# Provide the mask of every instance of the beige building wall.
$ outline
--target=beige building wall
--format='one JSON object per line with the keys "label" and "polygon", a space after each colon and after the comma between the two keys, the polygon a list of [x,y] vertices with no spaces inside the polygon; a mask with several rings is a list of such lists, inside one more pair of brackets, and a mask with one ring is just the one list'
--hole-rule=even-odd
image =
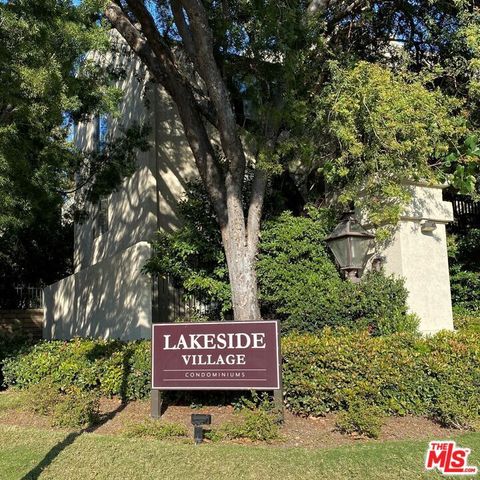
{"label": "beige building wall", "polygon": [[[107,140],[113,139],[135,122],[150,124],[151,130],[149,138],[150,150],[137,156],[138,169],[132,176],[124,180],[120,187],[106,198],[108,222],[108,228],[104,233],[98,234],[98,205],[88,205],[89,218],[82,223],[75,225],[75,237],[74,256],[75,274],[45,289],[45,324],[44,335],[48,338],[69,338],[74,335],[129,339],[149,337],[152,318],[152,287],[150,279],[140,271],[151,253],[147,243],[158,230],[171,231],[178,227],[177,203],[181,199],[188,181],[199,176],[174,104],[163,89],[151,81],[140,62],[133,57],[120,53],[117,58],[112,58],[117,67],[125,67],[125,77],[118,84],[124,94],[118,118],[107,118],[108,127]],[[98,140],[98,120],[92,119],[77,126],[75,140],[77,146],[86,151],[96,150]]]}
{"label": "beige building wall", "polygon": [[[451,203],[443,201],[442,194],[442,187],[425,185],[409,185],[412,195],[411,205],[407,208],[402,216],[393,239],[381,254],[384,258],[384,265],[386,272],[405,279],[405,285],[409,293],[408,302],[409,310],[419,316],[421,333],[432,334],[444,329],[453,330],[453,323],[446,236],[446,224],[453,220],[453,212]],[[432,232],[425,231],[425,221],[433,221],[435,228]]]}
{"label": "beige building wall", "polygon": [[140,242],[124,251],[97,263],[45,288],[45,315],[43,336],[47,339],[67,339],[78,336],[83,337],[117,338],[127,340],[150,338],[152,294],[150,279],[141,273],[140,268],[150,256],[150,245],[146,242]]}

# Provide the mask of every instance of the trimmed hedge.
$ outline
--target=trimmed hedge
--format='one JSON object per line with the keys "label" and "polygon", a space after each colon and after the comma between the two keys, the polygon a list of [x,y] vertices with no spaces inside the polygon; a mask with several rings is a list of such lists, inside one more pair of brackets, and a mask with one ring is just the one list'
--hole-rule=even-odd
{"label": "trimmed hedge", "polygon": [[[295,414],[320,416],[332,411],[347,411],[359,402],[377,407],[387,415],[427,415],[447,426],[469,428],[477,428],[480,411],[480,333],[470,331],[460,332],[443,332],[433,337],[423,338],[406,333],[374,338],[366,332],[356,332],[325,329],[321,335],[289,335],[282,340],[284,390],[286,407]],[[4,368],[5,383],[24,389],[48,376],[63,392],[74,386],[86,390],[98,390],[102,395],[119,396],[124,400],[146,398],[150,390],[150,341],[124,343],[116,341],[76,339],[68,342],[54,341],[37,344],[24,353],[6,360]]]}
{"label": "trimmed hedge", "polygon": [[131,400],[144,398],[150,393],[150,341],[139,341],[126,343],[116,340],[97,340],[76,338],[70,341],[43,341],[33,346],[25,352],[5,360],[3,369],[4,381],[7,386],[16,386],[20,388],[25,388],[42,380],[47,377],[63,391],[67,391],[72,385],[85,390],[97,390],[104,396],[118,396],[124,400]]}
{"label": "trimmed hedge", "polygon": [[398,334],[382,337],[372,337],[365,333],[342,333],[326,330],[322,336],[304,335],[291,335],[282,342],[284,365],[285,404],[292,412],[303,415],[323,415],[331,411],[348,410],[350,406],[360,401],[379,407],[386,415],[427,415],[447,426],[467,428],[477,428],[480,411],[480,334],[469,332],[442,332],[433,337],[425,338],[407,334]]}

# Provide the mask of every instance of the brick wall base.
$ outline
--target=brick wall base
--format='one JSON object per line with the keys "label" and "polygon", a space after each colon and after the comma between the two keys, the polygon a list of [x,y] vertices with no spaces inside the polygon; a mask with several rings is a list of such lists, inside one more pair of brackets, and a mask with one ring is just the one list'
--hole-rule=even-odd
{"label": "brick wall base", "polygon": [[44,313],[43,309],[31,309],[29,310],[0,310],[0,336],[20,335],[29,337],[35,340],[40,340],[42,336],[44,317]]}

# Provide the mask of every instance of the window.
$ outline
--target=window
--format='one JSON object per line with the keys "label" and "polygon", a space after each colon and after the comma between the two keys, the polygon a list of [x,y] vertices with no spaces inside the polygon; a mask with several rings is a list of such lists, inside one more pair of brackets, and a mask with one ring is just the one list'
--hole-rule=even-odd
{"label": "window", "polygon": [[108,132],[109,127],[108,122],[108,117],[104,114],[100,114],[97,118],[97,126],[96,130],[97,136],[97,149],[100,153],[104,149]]}
{"label": "window", "polygon": [[98,209],[93,223],[93,239],[107,232],[109,228],[109,224],[108,217],[109,211],[108,198],[101,198],[97,206]]}

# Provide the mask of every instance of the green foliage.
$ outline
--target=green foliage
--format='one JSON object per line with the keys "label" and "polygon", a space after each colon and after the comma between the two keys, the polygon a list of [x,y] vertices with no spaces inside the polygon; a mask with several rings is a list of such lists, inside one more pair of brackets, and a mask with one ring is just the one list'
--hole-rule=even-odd
{"label": "green foliage", "polygon": [[457,389],[453,386],[447,385],[442,391],[435,406],[432,410],[432,417],[445,427],[449,428],[464,429],[478,431],[480,428],[480,395],[477,391],[476,395],[469,396],[467,400],[458,397]]}
{"label": "green foliage", "polygon": [[[406,302],[407,294],[402,281],[379,273],[368,273],[358,285],[346,282],[341,278],[325,243],[325,238],[332,229],[335,221],[333,211],[307,207],[305,216],[296,217],[286,211],[264,222],[261,231],[259,252],[256,267],[260,291],[261,306],[264,317],[282,319],[282,331],[317,332],[325,326],[347,326],[358,329],[369,328],[374,335],[388,334],[397,331],[416,331],[417,319],[406,314]],[[146,266],[147,271],[154,274],[168,275],[187,292],[218,306],[209,314],[224,316],[232,309],[226,264],[210,203],[199,184],[191,184],[185,199],[180,205],[180,211],[185,221],[183,228],[172,234],[161,233],[153,243],[154,254]]]}
{"label": "green foliage", "polygon": [[182,286],[186,293],[193,295],[200,299],[205,299],[206,303],[218,304],[218,308],[211,312],[212,316],[224,316],[232,307],[225,256],[222,247],[220,235],[211,204],[201,184],[196,181],[188,185],[184,200],[179,203],[179,214],[184,221],[184,227],[173,233],[159,233],[152,244],[153,254],[144,269],[150,273],[170,277],[177,285]]}
{"label": "green foliage", "polygon": [[50,378],[46,377],[36,383],[32,383],[29,388],[25,391],[26,403],[27,409],[37,414],[43,415],[45,416],[52,415],[55,408],[60,402],[62,396],[58,387],[54,385]]}
{"label": "green foliage", "polygon": [[223,424],[219,427],[205,433],[205,437],[215,441],[227,439],[229,440],[242,439],[248,439],[252,441],[271,441],[279,438],[279,428],[276,423],[273,415],[262,409],[245,409],[236,414],[236,418]]}
{"label": "green foliage", "polygon": [[471,271],[480,271],[480,229],[473,228],[468,230],[465,234],[455,236],[456,247],[452,255],[455,261],[461,264]]}
{"label": "green foliage", "polygon": [[248,409],[252,410],[261,409],[267,412],[271,412],[274,408],[274,404],[273,404],[269,394],[266,392],[262,392],[260,393],[254,390],[249,392],[249,395],[244,395],[240,397],[237,401],[233,403],[233,406],[236,411],[240,411],[244,409]]}
{"label": "green foliage", "polygon": [[117,190],[123,179],[132,175],[137,168],[137,153],[149,151],[150,146],[147,139],[150,133],[150,125],[133,123],[130,127],[125,129],[120,129],[120,135],[113,140],[105,142],[101,151],[87,152],[83,165],[79,168],[81,172],[77,173],[77,184],[85,186],[77,195],[76,203],[87,201],[96,204],[105,196]]}
{"label": "green foliage", "polygon": [[[134,151],[145,149],[144,128],[133,127],[107,145],[103,152],[80,152],[71,143],[73,123],[103,113],[114,115],[122,93],[112,83],[124,73],[104,60],[110,49],[108,28],[95,10],[101,2],[84,2],[79,6],[69,1],[42,0],[38,2],[16,0],[0,3],[0,113],[0,259],[0,308],[17,308],[13,286],[17,284],[49,285],[72,271],[73,226],[70,217],[64,209],[66,200],[76,187],[81,187],[88,173],[88,187],[83,190],[89,200],[96,201],[101,194],[110,193],[124,177],[134,172]],[[91,54],[92,50],[105,61],[95,63]],[[82,195],[76,195],[77,208]],[[77,173],[78,185],[73,179]]]}
{"label": "green foliage", "polygon": [[151,420],[137,424],[131,424],[124,432],[125,436],[132,438],[143,437],[151,437],[160,440],[175,437],[186,437],[188,434],[187,428],[183,425],[170,422],[162,422]]}
{"label": "green foliage", "polygon": [[98,393],[94,390],[90,391],[82,390],[78,387],[73,385],[68,387],[68,389],[62,392],[49,376],[36,383],[31,384],[25,393],[26,400],[25,403],[26,408],[34,413],[50,417],[53,426],[66,427],[71,428],[91,426],[97,422],[99,415],[99,402]]}
{"label": "green foliage", "polygon": [[357,433],[372,438],[377,438],[379,437],[382,425],[382,417],[383,413],[381,409],[374,405],[369,405],[364,402],[354,402],[349,405],[348,410],[342,411],[339,413],[336,419],[336,427],[340,432],[348,434]]}
{"label": "green foliage", "polygon": [[[67,138],[67,129],[62,127],[66,114],[88,113],[99,106],[105,76],[99,75],[91,79],[80,73],[81,55],[95,46],[104,51],[108,44],[105,30],[99,25],[92,24],[91,19],[83,10],[77,9],[69,2],[43,1],[39,3],[24,1],[13,1],[0,3],[0,83],[2,87],[0,94],[0,209],[0,228],[2,232],[1,253],[6,256],[9,252],[7,245],[20,239],[22,248],[34,250],[34,240],[27,241],[27,234],[35,237],[40,251],[42,246],[49,247],[48,252],[60,252],[60,242],[68,234],[60,223],[60,211],[64,198],[59,191],[70,187],[69,164],[75,160]],[[2,263],[18,265],[23,250],[19,248],[18,257],[7,263],[4,256]],[[52,238],[48,244],[44,228]],[[89,99],[85,94],[89,90]]]}
{"label": "green foliage", "polygon": [[[309,128],[305,128],[308,140],[319,147],[314,154],[308,149],[306,153],[310,161],[321,173],[330,188],[338,193],[338,202],[344,206],[353,201],[364,211],[373,225],[380,227],[385,224],[395,224],[410,197],[405,181],[458,179],[457,186],[461,186],[460,175],[446,175],[446,170],[451,171],[453,163],[442,163],[453,149],[462,143],[470,132],[460,110],[462,102],[426,85],[421,76],[405,72],[395,73],[388,67],[363,61],[341,65],[337,62],[329,62],[329,81],[315,98],[313,105],[315,113],[305,117]],[[478,158],[456,154],[457,170],[468,164],[474,171],[478,171]],[[382,227],[376,234],[382,235]]]}
{"label": "green foliage", "polygon": [[443,332],[427,339],[407,334],[398,334],[382,337],[371,337],[365,332],[346,332],[342,333],[325,330],[321,336],[305,335],[290,335],[283,340],[282,349],[284,360],[283,375],[287,408],[295,413],[305,415],[323,415],[331,411],[347,411],[353,399],[361,404],[378,407],[387,415],[428,415],[442,423],[452,425],[474,426],[475,412],[472,407],[478,405],[480,371],[479,367],[480,351],[478,334],[469,332],[461,333]]}
{"label": "green foliage", "polygon": [[[321,416],[329,412],[350,411],[350,417],[363,416],[362,405],[380,409],[384,415],[427,415],[446,425],[476,428],[480,401],[480,335],[472,329],[456,333],[444,332],[431,337],[422,337],[409,333],[402,333],[373,337],[366,331],[353,333],[350,329],[336,330],[325,328],[320,335],[302,334],[290,334],[282,339],[283,379],[286,407],[295,414]],[[69,342],[44,342],[6,361],[4,373],[7,385],[23,388],[33,387],[33,397],[43,413],[51,412],[53,405],[73,392],[74,397],[91,405],[87,398],[81,399],[80,392],[99,393],[133,399],[148,398],[150,390],[150,341],[126,343],[115,341],[76,339]],[[225,439],[239,434],[254,439],[271,438],[270,425],[275,422],[275,413],[267,396],[255,394],[252,399],[242,398],[235,403],[242,409],[235,425],[225,435]]]}
{"label": "green foliage", "polygon": [[76,386],[68,387],[66,392],[60,396],[58,403],[53,407],[52,425],[61,427],[74,428],[82,427],[83,428],[92,426],[99,420],[99,402],[98,393],[94,391],[85,391]]}
{"label": "green foliage", "polygon": [[465,331],[470,331],[476,333],[480,333],[480,315],[477,313],[473,314],[466,310],[455,308],[453,315],[454,321],[454,325],[455,329]]}
{"label": "green foliage", "polygon": [[33,344],[33,340],[27,337],[22,333],[18,331],[15,331],[10,334],[5,334],[0,337],[0,388],[3,383],[3,364],[6,358],[13,356],[26,349]]}
{"label": "green foliage", "polygon": [[98,389],[105,396],[118,396],[124,400],[131,399],[144,398],[149,393],[150,371],[150,347],[148,342],[135,342],[125,343],[114,340],[105,340],[75,339],[68,342],[58,341],[42,342],[30,348],[23,353],[6,360],[3,370],[5,383],[11,386],[15,385],[20,388],[26,388],[39,382],[44,378],[48,377],[59,390],[66,391],[73,386],[85,391]]}
{"label": "green foliage", "polygon": [[480,229],[471,229],[464,233],[449,236],[449,252],[450,280],[452,299],[452,304],[457,312],[475,316],[480,310]]}
{"label": "green foliage", "polygon": [[282,331],[317,332],[325,326],[345,326],[358,329],[367,328],[375,335],[387,334],[402,330],[415,331],[417,323],[414,318],[407,316],[406,309],[407,292],[402,281],[374,272],[365,275],[360,283],[354,284],[342,280],[335,265],[332,260],[324,240],[331,228],[331,218],[328,211],[310,209],[309,216],[295,217],[287,212],[265,224],[261,236],[260,252],[257,264],[257,269],[263,309],[267,314],[282,319]]}
{"label": "green foliage", "polygon": [[480,158],[480,143],[477,135],[472,134],[467,137],[462,145],[454,151],[448,154],[442,161],[442,169],[440,172],[440,179],[447,181],[451,185],[461,193],[468,194],[475,194]]}
{"label": "green foliage", "polygon": [[[316,14],[311,17],[304,32],[310,51],[285,53],[285,66],[291,73],[287,78],[287,92],[289,135],[282,147],[291,169],[299,165],[303,176],[308,169],[311,192],[325,180],[341,205],[353,200],[369,214],[369,221],[375,225],[395,224],[409,197],[404,181],[427,180],[447,182],[460,192],[474,194],[480,163],[478,144],[480,92],[478,78],[480,54],[478,38],[480,10],[465,2],[391,2],[377,1],[364,10],[359,3],[348,13],[341,3],[319,2]],[[376,234],[383,237],[389,234],[389,228],[381,228]],[[416,46],[416,38],[422,38],[423,48]],[[431,50],[437,52],[434,60],[430,54]],[[399,18],[410,20],[396,23]]]}
{"label": "green foliage", "polygon": [[472,312],[480,312],[480,272],[464,270],[462,270],[463,267],[459,265],[453,265],[450,269],[450,281],[452,300],[454,307],[463,309]]}

